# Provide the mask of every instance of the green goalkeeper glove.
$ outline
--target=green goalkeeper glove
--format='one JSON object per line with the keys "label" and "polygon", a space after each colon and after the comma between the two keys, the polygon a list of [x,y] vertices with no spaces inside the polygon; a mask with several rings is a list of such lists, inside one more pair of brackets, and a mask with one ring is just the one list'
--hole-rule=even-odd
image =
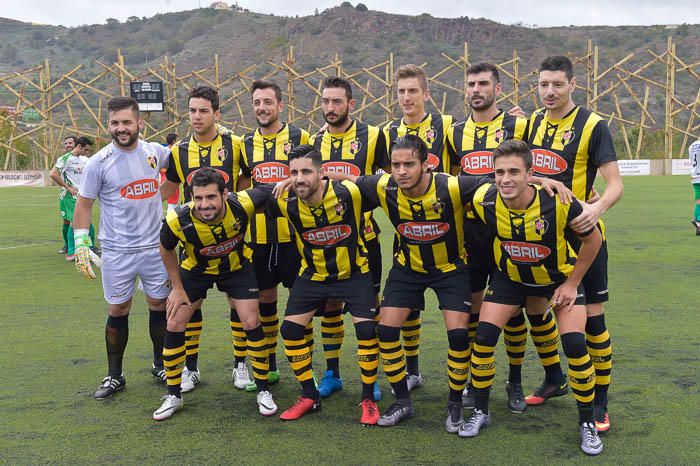
{"label": "green goalkeeper glove", "polygon": [[90,238],[88,229],[77,229],[74,231],[75,251],[76,256],[75,261],[76,267],[81,274],[87,279],[94,280],[96,277],[92,267],[91,262],[97,266],[101,266],[101,259],[91,250],[92,242]]}

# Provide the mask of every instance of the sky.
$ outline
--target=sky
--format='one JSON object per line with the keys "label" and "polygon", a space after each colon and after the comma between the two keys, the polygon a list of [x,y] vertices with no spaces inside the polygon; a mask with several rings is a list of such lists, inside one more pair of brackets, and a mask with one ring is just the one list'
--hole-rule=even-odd
{"label": "sky", "polygon": [[[428,2],[413,0],[361,0],[369,9],[395,13],[414,15],[428,13],[436,17],[483,17],[506,24],[520,23],[531,26],[611,25],[700,24],[700,9],[697,5],[697,0],[589,0],[581,2],[542,0],[495,0],[485,1],[463,0],[432,0]],[[187,10],[207,6],[214,0],[121,0],[115,1],[93,0],[62,0],[60,8],[56,8],[56,0],[0,0],[0,16],[23,21],[54,25],[75,26],[85,24],[103,24],[107,18],[115,18],[123,21],[130,16],[149,17],[159,13]],[[343,0],[322,0],[318,1],[300,0],[267,0],[263,2],[250,0],[237,0],[238,5],[256,12],[288,16],[313,14],[316,7],[320,11],[340,4]],[[350,0],[354,6],[359,0]]]}

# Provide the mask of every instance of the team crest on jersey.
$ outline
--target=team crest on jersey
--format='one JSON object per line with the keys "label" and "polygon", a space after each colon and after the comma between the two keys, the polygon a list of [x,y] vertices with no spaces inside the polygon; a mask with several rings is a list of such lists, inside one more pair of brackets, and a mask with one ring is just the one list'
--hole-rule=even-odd
{"label": "team crest on jersey", "polygon": [[337,215],[341,217],[343,216],[345,212],[347,207],[346,203],[341,201],[335,207],[335,211]]}
{"label": "team crest on jersey", "polygon": [[544,217],[540,217],[534,220],[534,229],[537,234],[541,236],[546,232],[549,226],[549,222]]}
{"label": "team crest on jersey", "polygon": [[505,128],[501,127],[495,133],[494,138],[496,142],[500,144],[502,142],[507,138],[508,134],[507,130]]}
{"label": "team crest on jersey", "polygon": [[147,157],[147,161],[150,167],[154,169],[158,168],[157,167],[157,157],[154,155],[148,155]]}
{"label": "team crest on jersey", "polygon": [[223,163],[227,158],[228,156],[228,151],[224,148],[222,147],[218,149],[217,154],[217,159],[221,162]]}
{"label": "team crest on jersey", "polygon": [[287,141],[283,146],[283,151],[285,155],[288,155],[291,151],[293,147],[292,143],[289,141]]}
{"label": "team crest on jersey", "polygon": [[566,145],[572,141],[575,137],[575,133],[573,128],[564,132],[561,137],[561,141],[562,145]]}
{"label": "team crest on jersey", "polygon": [[435,213],[441,215],[445,207],[445,204],[438,199],[433,203],[432,208]]}
{"label": "team crest on jersey", "polygon": [[432,127],[430,127],[426,132],[426,143],[429,147],[429,149],[432,145],[436,138],[436,130]]}
{"label": "team crest on jersey", "polygon": [[356,139],[351,142],[349,147],[349,151],[352,155],[356,155],[360,152],[362,148],[362,144],[360,140]]}

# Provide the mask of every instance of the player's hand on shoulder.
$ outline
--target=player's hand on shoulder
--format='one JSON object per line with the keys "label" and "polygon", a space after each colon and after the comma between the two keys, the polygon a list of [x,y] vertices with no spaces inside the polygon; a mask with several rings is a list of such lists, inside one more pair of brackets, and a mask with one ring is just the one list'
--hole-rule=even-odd
{"label": "player's hand on shoulder", "polygon": [[511,116],[523,118],[527,118],[527,116],[523,110],[520,106],[515,106],[510,109],[506,112]]}
{"label": "player's hand on shoulder", "polygon": [[279,198],[283,195],[285,191],[288,191],[291,185],[291,178],[287,179],[277,183],[274,187],[272,193],[275,199]]}
{"label": "player's hand on shoulder", "polygon": [[543,180],[542,186],[546,191],[551,198],[558,195],[560,199],[563,204],[567,204],[571,203],[572,199],[574,198],[573,193],[565,184],[559,181],[545,178]]}

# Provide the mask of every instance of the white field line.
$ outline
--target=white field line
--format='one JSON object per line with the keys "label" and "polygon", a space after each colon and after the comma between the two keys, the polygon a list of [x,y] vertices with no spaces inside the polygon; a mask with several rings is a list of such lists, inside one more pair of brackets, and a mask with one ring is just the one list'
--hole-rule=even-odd
{"label": "white field line", "polygon": [[59,242],[57,241],[47,241],[49,242],[38,243],[26,244],[14,246],[4,247],[0,247],[0,251],[17,249],[20,248],[35,246],[52,244],[57,243]]}

